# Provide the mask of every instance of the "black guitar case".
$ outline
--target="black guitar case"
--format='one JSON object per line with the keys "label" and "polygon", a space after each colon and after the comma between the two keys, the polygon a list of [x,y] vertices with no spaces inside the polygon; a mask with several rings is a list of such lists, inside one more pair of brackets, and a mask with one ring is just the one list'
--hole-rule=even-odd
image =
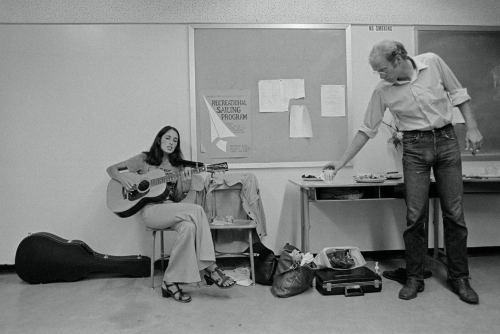
{"label": "black guitar case", "polygon": [[128,256],[113,256],[101,254],[94,251],[84,242],[79,240],[67,240],[46,232],[39,232],[31,234],[22,240],[17,250],[15,260],[15,271],[21,279],[32,284],[47,283],[61,281],[72,282],[97,273],[120,274],[127,277],[145,277],[150,275],[150,257],[138,255]]}

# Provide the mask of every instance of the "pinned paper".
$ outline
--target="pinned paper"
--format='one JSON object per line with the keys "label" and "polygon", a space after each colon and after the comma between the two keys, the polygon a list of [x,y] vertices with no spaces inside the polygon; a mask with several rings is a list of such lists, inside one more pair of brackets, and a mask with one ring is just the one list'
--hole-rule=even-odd
{"label": "pinned paper", "polygon": [[259,96],[259,108],[260,112],[283,112],[288,111],[288,107],[290,99],[301,99],[305,97],[304,79],[281,79],[279,80],[261,80],[258,82]]}
{"label": "pinned paper", "polygon": [[292,105],[290,113],[290,138],[309,138],[313,137],[312,126],[310,116],[307,107],[304,105]]}
{"label": "pinned paper", "polygon": [[321,117],[342,117],[346,115],[345,106],[345,85],[321,85]]}
{"label": "pinned paper", "polygon": [[202,105],[204,124],[211,124],[203,128],[201,135],[204,146],[202,149],[203,153],[208,153],[210,158],[243,157],[248,157],[252,146],[250,90],[215,90],[200,92],[204,102]]}

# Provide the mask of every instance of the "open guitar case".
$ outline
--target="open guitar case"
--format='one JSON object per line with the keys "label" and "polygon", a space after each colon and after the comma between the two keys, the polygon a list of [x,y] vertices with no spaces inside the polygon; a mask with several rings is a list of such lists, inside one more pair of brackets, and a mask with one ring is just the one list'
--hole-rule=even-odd
{"label": "open guitar case", "polygon": [[21,241],[16,252],[15,267],[16,272],[21,279],[32,284],[48,283],[61,281],[72,282],[96,274],[117,274],[127,277],[145,277],[150,276],[150,257],[138,255],[124,256],[114,256],[97,253],[90,248],[85,242],[78,240],[67,240],[47,232],[37,232],[29,235]]}

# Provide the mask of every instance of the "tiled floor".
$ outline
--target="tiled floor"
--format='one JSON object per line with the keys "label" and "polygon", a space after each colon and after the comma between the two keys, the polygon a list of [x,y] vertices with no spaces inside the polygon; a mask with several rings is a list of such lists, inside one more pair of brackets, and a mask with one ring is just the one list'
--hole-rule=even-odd
{"label": "tiled floor", "polygon": [[[284,299],[273,297],[268,286],[237,287],[230,289],[184,287],[191,295],[194,301],[184,304],[162,298],[159,286],[162,276],[160,270],[156,272],[157,288],[151,291],[148,278],[111,278],[95,277],[71,283],[55,283],[39,285],[31,285],[24,282],[14,273],[0,274],[0,333],[288,333],[454,333],[498,333],[500,326],[500,256],[470,257],[470,266],[473,279],[471,283],[480,296],[480,305],[470,305],[460,301],[446,286],[445,270],[439,264],[428,265],[435,275],[426,280],[425,290],[415,300],[405,301],[396,298],[401,285],[396,282],[384,279],[382,292],[366,294],[362,297],[322,296],[313,288],[300,295]],[[402,260],[390,260],[379,263],[381,270],[394,269],[405,264]],[[368,262],[367,266],[373,268],[374,262]]]}

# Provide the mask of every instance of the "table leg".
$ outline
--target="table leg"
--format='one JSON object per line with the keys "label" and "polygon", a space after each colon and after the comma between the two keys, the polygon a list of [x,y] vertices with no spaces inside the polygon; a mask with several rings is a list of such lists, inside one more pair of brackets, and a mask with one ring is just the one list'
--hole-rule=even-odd
{"label": "table leg", "polygon": [[154,271],[155,253],[155,245],[156,231],[154,231],[152,232],[153,244],[152,252],[151,265],[151,289],[154,289]]}
{"label": "table leg", "polygon": [[309,213],[309,193],[307,188],[301,188],[300,196],[301,198],[301,214],[302,212],[301,219],[301,250],[305,253],[309,252],[309,232],[310,228]]}
{"label": "table leg", "polygon": [[251,269],[252,281],[252,285],[255,285],[255,277],[254,258],[253,248],[252,231],[253,231],[252,229],[248,229],[249,233],[249,240],[250,258]]}
{"label": "table leg", "polygon": [[165,270],[164,263],[165,254],[164,247],[164,232],[162,231],[160,231],[161,249],[161,264],[162,272],[166,271]]}

